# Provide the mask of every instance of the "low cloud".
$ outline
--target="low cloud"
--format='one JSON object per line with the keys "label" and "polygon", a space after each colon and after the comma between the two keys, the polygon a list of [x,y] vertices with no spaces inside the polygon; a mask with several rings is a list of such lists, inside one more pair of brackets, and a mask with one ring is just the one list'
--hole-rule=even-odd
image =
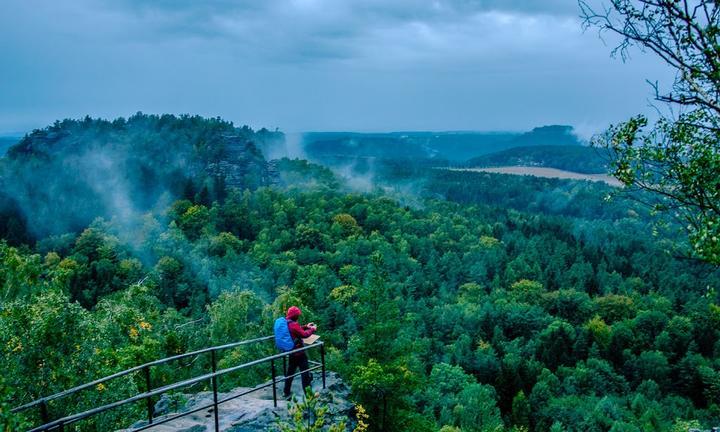
{"label": "low cloud", "polygon": [[644,79],[670,81],[671,75],[662,65],[640,55],[627,65],[609,58],[610,49],[593,34],[582,33],[577,5],[573,0],[439,0],[433,1],[251,0],[79,0],[67,3],[45,0],[6,0],[0,22],[0,132],[43,126],[59,118],[89,115],[106,117],[127,116],[137,111],[199,114],[224,117],[241,124],[295,132],[306,130],[526,130],[542,124],[610,123],[645,110],[651,92]]}
{"label": "low cloud", "polygon": [[[143,35],[149,39],[180,38],[199,38],[236,44],[237,51],[286,62],[359,59],[365,61],[375,58],[384,61],[391,59],[403,61],[416,56],[446,54],[457,56],[467,53],[467,48],[509,45],[534,47],[547,44],[547,39],[562,32],[572,22],[573,31],[577,33],[577,6],[571,1],[508,1],[504,0],[426,1],[413,0],[387,1],[290,0],[242,1],[211,0],[207,1],[161,1],[126,0],[97,4],[144,25]],[[559,37],[553,43],[565,43]]]}

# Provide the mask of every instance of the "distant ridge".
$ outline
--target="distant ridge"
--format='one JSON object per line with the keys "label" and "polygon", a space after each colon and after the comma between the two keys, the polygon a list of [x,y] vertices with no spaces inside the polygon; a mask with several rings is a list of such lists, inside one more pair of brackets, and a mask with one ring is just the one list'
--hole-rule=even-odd
{"label": "distant ridge", "polygon": [[431,159],[459,161],[520,146],[553,145],[580,146],[584,143],[575,135],[573,127],[565,125],[549,125],[535,128],[525,133],[515,132],[475,132],[471,131],[417,132],[362,133],[354,132],[311,132],[303,134],[303,144],[306,152],[312,159],[323,161],[329,158],[336,160],[343,158],[376,158],[391,159],[396,158]]}

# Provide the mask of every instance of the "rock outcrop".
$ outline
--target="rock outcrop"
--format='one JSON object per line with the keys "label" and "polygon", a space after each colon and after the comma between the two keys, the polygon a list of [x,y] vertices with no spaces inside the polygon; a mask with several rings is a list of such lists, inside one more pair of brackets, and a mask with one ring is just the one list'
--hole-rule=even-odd
{"label": "rock outcrop", "polygon": [[[220,430],[227,432],[254,432],[274,430],[278,420],[287,420],[289,416],[288,407],[289,403],[280,397],[282,385],[278,385],[278,407],[273,407],[272,387],[262,388],[261,384],[256,391],[221,404],[218,409]],[[328,372],[326,378],[326,388],[322,389],[322,380],[317,373],[312,384],[313,390],[320,394],[320,403],[328,408],[326,418],[328,423],[352,417],[355,406],[349,401],[350,388],[334,373]],[[183,412],[188,412],[200,407],[212,404],[213,395],[210,391],[189,395],[176,395],[171,399],[163,396],[155,405],[156,422]],[[157,432],[214,432],[214,414],[211,407],[209,408],[146,430]],[[237,388],[230,392],[218,394],[219,400],[246,392],[252,388]],[[301,393],[300,380],[296,378],[293,384],[293,394],[300,398]],[[141,421],[121,432],[130,432],[146,425],[147,421]],[[347,420],[348,430],[352,430],[355,422]],[[179,406],[175,401],[179,399],[186,401]]]}
{"label": "rock outcrop", "polygon": [[206,169],[208,174],[213,177],[222,179],[226,186],[243,189],[247,188],[253,190],[259,187],[271,185],[276,181],[277,174],[269,165],[258,148],[251,140],[239,135],[225,135],[223,139],[220,159],[208,164]]}

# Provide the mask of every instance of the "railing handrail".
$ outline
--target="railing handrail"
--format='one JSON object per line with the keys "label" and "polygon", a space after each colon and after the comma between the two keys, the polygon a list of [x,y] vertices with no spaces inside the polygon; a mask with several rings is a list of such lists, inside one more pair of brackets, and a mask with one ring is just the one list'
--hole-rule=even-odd
{"label": "railing handrail", "polygon": [[[316,342],[316,343],[292,350],[255,360],[250,362],[220,370],[193,378],[181,381],[138,394],[128,398],[88,410],[84,412],[70,415],[39,426],[28,431],[29,432],[36,432],[45,431],[64,426],[106,411],[137,401],[150,398],[179,388],[186,387],[207,380],[246,368],[285,357],[291,354],[302,352],[311,349],[320,347],[322,353],[323,342]],[[273,377],[273,387],[276,382],[275,377]],[[323,365],[323,375],[324,373],[324,363]]]}
{"label": "railing handrail", "polygon": [[212,351],[216,351],[259,342],[265,341],[275,337],[271,335],[258,338],[210,347],[161,359],[156,360],[115,373],[95,380],[51,395],[40,398],[20,406],[13,408],[11,412],[16,413],[21,412],[33,407],[49,401],[67,396],[108,381],[117,378],[139,371],[145,368],[162,364],[172,361],[201,354]]}

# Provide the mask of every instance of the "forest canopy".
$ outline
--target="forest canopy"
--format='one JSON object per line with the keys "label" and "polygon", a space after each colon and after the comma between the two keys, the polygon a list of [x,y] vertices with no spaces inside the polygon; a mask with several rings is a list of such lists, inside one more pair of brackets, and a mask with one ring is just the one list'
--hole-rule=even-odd
{"label": "forest canopy", "polygon": [[[23,180],[54,213],[44,214],[50,223],[76,209],[94,208],[97,194],[53,193],[51,188],[79,183],[73,172],[41,169],[59,166],[88,149],[122,151],[128,167],[150,165],[154,185],[177,185],[174,195],[126,195],[141,212],[128,220],[99,213],[63,226],[68,230],[43,234],[20,223],[6,226],[0,246],[0,361],[4,373],[0,391],[5,407],[17,405],[144,362],[203,347],[270,334],[273,321],[289,303],[302,307],[304,320],[317,322],[328,345],[328,364],[351,385],[356,402],[367,408],[371,430],[533,430],[600,431],[672,430],[692,423],[709,427],[720,415],[720,302],[716,289],[720,279],[717,267],[676,255],[673,239],[656,230],[649,215],[625,202],[602,203],[607,186],[579,182],[433,170],[421,180],[423,193],[406,201],[381,189],[358,194],[325,167],[299,160],[266,161],[255,145],[243,147],[249,156],[231,161],[243,165],[247,159],[272,166],[274,182],[231,187],[201,169],[186,190],[181,187],[191,171],[185,171],[182,178],[171,175],[176,166],[161,162],[182,150],[192,160],[222,162],[223,133],[241,134],[249,140],[276,139],[276,132],[255,132],[215,119],[137,115],[125,121],[68,120],[29,135],[2,160],[2,170],[34,173]],[[86,393],[72,404],[50,403],[50,413],[56,416],[142,390],[142,377],[130,376],[115,386]],[[80,425],[88,431],[124,427],[144,414],[140,405]],[[186,369],[159,369],[151,379],[159,384],[208,369],[201,361]],[[231,350],[219,359],[220,365],[233,365],[272,350],[267,346],[256,351]],[[254,385],[269,376],[258,369],[223,382],[223,386]],[[4,213],[28,221],[14,194],[15,205]]]}

